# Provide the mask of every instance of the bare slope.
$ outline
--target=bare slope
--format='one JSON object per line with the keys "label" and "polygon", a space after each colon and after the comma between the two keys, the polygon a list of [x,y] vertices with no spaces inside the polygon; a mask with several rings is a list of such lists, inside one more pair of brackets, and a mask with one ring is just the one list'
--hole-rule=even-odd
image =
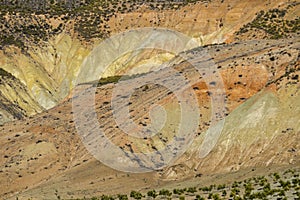
{"label": "bare slope", "polygon": [[[280,165],[299,164],[299,97],[299,38],[293,38],[289,40],[252,41],[226,45],[217,45],[205,47],[219,68],[225,85],[227,101],[226,107],[228,115],[225,119],[225,126],[217,145],[207,157],[200,159],[198,150],[207,130],[211,113],[209,93],[208,88],[201,77],[190,64],[177,58],[171,62],[173,67],[190,80],[198,80],[193,88],[199,100],[199,107],[202,115],[194,142],[187,152],[168,168],[155,172],[143,174],[135,174],[119,172],[105,166],[94,158],[90,154],[84,147],[76,131],[73,119],[71,98],[50,110],[26,119],[5,124],[1,127],[0,142],[1,147],[0,167],[1,196],[14,199],[17,195],[20,199],[32,197],[36,199],[52,199],[56,197],[58,189],[60,197],[67,198],[100,195],[104,193],[116,193],[127,192],[133,189],[156,187],[160,184],[166,184],[169,180],[191,178],[199,174],[224,173],[241,169]],[[165,145],[168,140],[168,128],[156,138],[157,143],[152,143],[150,139],[135,139],[127,136],[118,128],[113,120],[109,102],[114,84],[108,84],[97,88],[96,97],[96,111],[101,127],[112,141],[126,151],[148,151],[160,145]],[[178,107],[174,95],[165,88],[149,84],[147,88],[141,88],[134,93],[130,107],[132,119],[140,126],[147,126],[151,122],[147,119],[149,106],[154,103],[162,104],[168,113]],[[196,49],[183,53],[197,59],[200,53],[199,63],[201,64],[201,49]],[[120,188],[125,185],[124,191]],[[92,113],[86,113],[88,117]]]}
{"label": "bare slope", "polygon": [[[74,85],[74,80],[83,61],[92,49],[102,40],[114,34],[131,29],[147,27],[161,27],[181,32],[197,39],[199,45],[224,42],[233,40],[236,32],[245,24],[249,23],[255,18],[255,14],[262,10],[276,9],[280,4],[287,6],[293,3],[281,0],[266,2],[257,0],[252,1],[227,0],[223,1],[215,0],[213,1],[196,1],[192,3],[147,3],[142,5],[139,1],[122,2],[116,1],[83,1],[81,5],[71,1],[51,1],[50,6],[48,1],[31,2],[15,1],[4,1],[0,7],[1,32],[0,37],[1,44],[0,53],[0,68],[10,73],[23,84],[26,94],[19,97],[10,96],[10,93],[14,93],[11,88],[6,87],[7,91],[2,89],[3,101],[9,109],[0,111],[3,116],[0,123],[13,119],[15,115],[22,116],[31,115],[54,106],[67,96]],[[152,62],[161,61],[165,58],[155,58]],[[16,86],[14,90],[22,94]],[[17,112],[14,107],[20,107]]]}

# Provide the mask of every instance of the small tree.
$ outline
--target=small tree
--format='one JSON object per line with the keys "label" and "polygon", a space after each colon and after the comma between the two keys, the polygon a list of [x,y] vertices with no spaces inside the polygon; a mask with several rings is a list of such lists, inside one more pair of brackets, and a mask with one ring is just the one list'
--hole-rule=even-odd
{"label": "small tree", "polygon": [[187,189],[187,192],[191,193],[195,193],[197,191],[196,187],[191,187]]}
{"label": "small tree", "polygon": [[103,195],[101,196],[101,200],[113,200],[115,199],[111,196]]}
{"label": "small tree", "polygon": [[173,189],[173,193],[179,195],[183,194],[184,192],[184,190],[182,189]]}
{"label": "small tree", "polygon": [[224,184],[220,185],[218,185],[217,190],[221,190],[225,188],[227,186]]}
{"label": "small tree", "polygon": [[226,190],[223,190],[222,195],[224,198],[227,194]]}
{"label": "small tree", "polygon": [[130,196],[131,197],[135,199],[142,199],[143,195],[139,192],[135,191],[131,191]]}
{"label": "small tree", "polygon": [[213,197],[214,200],[220,200],[221,198],[220,199],[219,194],[214,194]]}
{"label": "small tree", "polygon": [[184,196],[180,196],[179,199],[180,200],[185,200],[185,197]]}
{"label": "small tree", "polygon": [[167,196],[171,196],[172,194],[169,190],[163,189],[159,191],[159,195]]}
{"label": "small tree", "polygon": [[205,198],[200,196],[201,195],[196,195],[196,200],[205,200]]}
{"label": "small tree", "polygon": [[279,174],[278,173],[274,173],[273,175],[275,179],[275,180],[279,180],[280,178]]}
{"label": "small tree", "polygon": [[117,196],[119,200],[128,200],[128,199],[127,195],[118,194]]}
{"label": "small tree", "polygon": [[147,196],[154,198],[158,197],[157,196],[157,194],[155,190],[152,190],[147,192]]}

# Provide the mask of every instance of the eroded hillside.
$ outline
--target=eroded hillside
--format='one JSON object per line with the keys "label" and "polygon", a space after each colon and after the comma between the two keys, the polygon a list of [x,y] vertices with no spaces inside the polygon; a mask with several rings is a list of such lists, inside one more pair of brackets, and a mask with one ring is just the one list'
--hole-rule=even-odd
{"label": "eroded hillside", "polygon": [[[62,198],[70,198],[100,195],[104,193],[125,192],[135,189],[142,189],[161,186],[172,180],[179,180],[204,174],[233,172],[242,169],[250,168],[255,169],[263,166],[292,165],[299,165],[299,107],[299,41],[296,37],[291,39],[241,42],[233,44],[213,45],[205,48],[209,53],[217,66],[223,80],[226,93],[226,114],[218,120],[225,120],[224,128],[216,145],[206,157],[199,159],[199,149],[210,125],[211,113],[211,105],[210,96],[215,90],[208,90],[208,86],[195,68],[188,63],[176,58],[171,62],[171,66],[194,83],[193,89],[198,99],[201,116],[193,144],[189,147],[188,151],[169,167],[154,172],[141,174],[132,174],[116,171],[104,165],[91,156],[83,144],[77,132],[71,99],[47,111],[30,118],[6,124],[1,127],[1,152],[4,156],[0,158],[1,166],[0,180],[4,183],[0,193],[6,197],[33,198],[56,198],[57,190]],[[147,152],[159,149],[173,139],[170,129],[176,121],[176,115],[171,115],[173,120],[168,121],[160,133],[153,138],[134,138],[123,133],[116,125],[110,105],[110,100],[115,84],[105,84],[97,88],[95,108],[100,127],[111,141],[130,156],[135,152]],[[148,113],[149,106],[154,103],[163,106],[168,114],[173,112],[179,107],[174,94],[167,89],[158,85],[149,85],[136,90],[131,99],[130,114],[138,126],[147,127],[150,123]],[[202,50],[198,48],[183,53],[188,57],[192,55],[199,64],[204,64],[206,60],[201,60]],[[85,113],[83,108],[81,115],[89,119],[93,117],[93,113]],[[94,88],[95,84],[91,84],[86,87]],[[120,188],[126,183],[130,187]],[[88,119],[86,125],[91,126]]]}
{"label": "eroded hillside", "polygon": [[[299,2],[295,1],[251,1],[229,0],[161,2],[125,1],[27,1],[15,0],[1,2],[0,9],[0,154],[0,197],[4,199],[65,199],[98,196],[109,194],[128,193],[132,190],[144,190],[180,185],[214,183],[223,180],[239,178],[253,174],[264,174],[275,169],[299,168],[300,106],[299,96],[300,76]],[[102,41],[121,32],[145,27],[154,27],[170,29],[185,34],[193,45],[177,50],[178,54],[161,50],[139,49],[116,58],[114,52],[104,52],[105,58],[115,60],[106,70],[101,80],[94,80],[93,71],[81,74],[82,66],[89,67],[84,61]],[[123,107],[115,107],[113,99],[128,105],[129,118],[136,125],[128,132],[124,131],[116,119],[116,115]],[[185,139],[176,135],[180,123],[185,128],[183,132],[196,125],[191,135],[186,136],[192,143],[162,155],[163,149],[176,141]],[[110,162],[99,162],[89,147],[97,147],[101,144],[105,147],[112,143],[116,151],[106,148],[103,154]],[[142,81],[153,76],[158,83],[169,84],[169,88],[159,84],[149,83],[135,89],[131,96],[123,95],[130,91],[130,86]],[[133,37],[124,43],[116,42],[115,46],[139,44],[141,38]],[[158,126],[159,132],[141,137],[135,137],[136,130],[154,131]],[[114,170],[118,169],[147,169],[151,172],[138,174]],[[96,105],[90,104],[84,93],[94,93]],[[190,113],[184,115],[186,123],[182,123],[182,101]],[[177,77],[183,77],[190,85],[181,91],[182,84]],[[102,131],[109,140],[98,140],[97,128]],[[147,153],[153,153],[151,159],[137,159],[136,152],[146,157]],[[74,86],[86,88],[82,94],[76,95]],[[180,90],[183,96],[180,103],[173,90]],[[121,94],[114,94],[119,83],[122,87]],[[210,141],[205,140],[215,133],[221,134]],[[124,164],[117,167],[108,165],[120,161]],[[122,152],[123,159],[115,158],[117,151]],[[153,105],[158,105],[158,110],[150,111]],[[77,76],[86,81],[77,82]],[[192,96],[196,98],[196,102],[190,102]],[[157,39],[162,44],[167,41]],[[157,113],[159,118],[152,118]],[[183,154],[175,154],[181,150]]]}
{"label": "eroded hillside", "polygon": [[[215,43],[229,42],[235,40],[235,32],[245,32],[244,29],[238,30],[244,25],[248,27],[253,25],[246,25],[255,19],[255,15],[262,10],[266,11],[279,8],[287,10],[286,17],[290,18],[287,24],[291,23],[297,28],[298,18],[292,16],[299,16],[297,12],[298,6],[295,2],[286,2],[282,0],[268,2],[258,1],[246,2],[235,0],[216,1],[192,1],[188,3],[184,1],[175,3],[165,2],[157,3],[153,2],[145,3],[138,1],[83,1],[79,3],[75,1],[41,1],[37,2],[9,1],[2,2],[0,9],[1,32],[0,36],[1,48],[0,53],[1,57],[0,67],[12,75],[23,86],[17,86],[13,89],[6,84],[0,87],[6,88],[2,91],[3,98],[2,104],[7,108],[1,108],[1,123],[31,115],[53,107],[63,100],[74,86],[74,81],[78,74],[79,69],[83,61],[94,47],[98,45],[100,41],[114,34],[133,29],[147,27],[161,27],[181,32],[196,39],[200,45]],[[9,94],[18,91],[21,95],[20,87],[26,90],[25,94],[18,97]],[[151,62],[164,62],[167,57],[159,57]],[[297,21],[296,25],[293,20]]]}

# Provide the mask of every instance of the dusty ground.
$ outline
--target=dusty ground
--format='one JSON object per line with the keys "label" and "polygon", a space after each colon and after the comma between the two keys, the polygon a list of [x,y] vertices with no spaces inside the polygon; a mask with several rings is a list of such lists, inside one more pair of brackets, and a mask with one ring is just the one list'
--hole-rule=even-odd
{"label": "dusty ground", "polygon": [[[24,13],[12,12],[3,9],[1,13],[0,18],[3,28],[1,28],[0,41],[5,39],[0,51],[1,58],[0,63],[1,68],[12,74],[1,82],[0,87],[2,93],[0,109],[1,113],[0,123],[33,115],[56,105],[69,94],[74,85],[73,81],[83,61],[94,47],[98,45],[103,39],[99,34],[109,32],[113,35],[131,29],[147,27],[160,27],[180,32],[196,39],[200,45],[235,41],[237,31],[246,24],[251,22],[259,11],[277,8],[284,9],[295,2],[281,0],[264,2],[258,0],[252,1],[227,0],[223,1],[215,0],[210,2],[202,1],[175,9],[152,9],[146,6],[140,6],[136,9],[127,9],[123,12],[119,11],[101,11],[101,15],[92,8],[75,13],[67,13],[71,11],[66,9],[67,14],[52,13],[34,14],[29,11]],[[240,39],[259,38],[251,36],[259,30],[251,30],[245,36],[241,34]],[[291,7],[289,14],[289,18],[294,15],[298,16],[297,7]],[[13,45],[5,46],[6,36],[12,37]],[[57,27],[62,27],[56,32]],[[33,25],[32,29],[28,24]],[[105,12],[109,13],[105,17]],[[93,37],[90,35],[98,35]]]}
{"label": "dusty ground", "polygon": [[[199,100],[200,110],[203,116],[196,134],[194,143],[185,154],[178,159],[171,167],[155,172],[143,174],[135,174],[116,171],[95,160],[84,147],[75,129],[71,98],[61,104],[45,112],[26,119],[5,124],[1,128],[1,170],[0,177],[2,185],[0,194],[5,198],[13,198],[26,199],[30,197],[37,199],[55,199],[58,190],[59,195],[64,198],[73,198],[105,194],[126,193],[133,188],[139,190],[177,184],[174,180],[180,181],[187,180],[181,184],[203,183],[207,181],[217,182],[234,180],[247,174],[265,173],[263,166],[271,166],[265,170],[276,170],[281,169],[273,166],[279,165],[286,169],[292,166],[299,166],[299,124],[297,124],[299,108],[298,94],[299,80],[295,78],[299,71],[299,43],[296,38],[290,40],[268,41],[251,41],[238,44],[222,45],[207,47],[215,62],[219,67],[226,89],[228,125],[245,116],[257,118],[258,110],[266,99],[269,103],[261,114],[262,120],[266,119],[268,124],[262,123],[253,124],[253,119],[234,125],[236,130],[240,130],[240,134],[235,133],[225,124],[225,128],[218,143],[209,156],[199,160],[197,156],[198,149],[209,124],[210,106],[208,95],[208,86],[203,82],[203,78],[188,64],[175,59],[173,63],[182,63],[174,65],[174,69],[178,70],[186,77],[193,81],[197,80],[193,88]],[[114,83],[97,88],[95,106],[99,122],[106,135],[116,144],[128,151],[149,151],[156,145],[164,145],[168,140],[168,123],[161,136],[155,139],[156,143],[149,139],[138,140],[127,136],[117,128],[110,109],[110,98]],[[147,89],[143,87],[137,90],[132,97],[130,106],[132,119],[141,127],[148,126],[149,122],[147,109],[154,102],[164,106],[168,112],[179,106],[173,101],[174,95],[164,88],[150,84]],[[270,117],[268,109],[272,109],[273,104],[284,108],[290,105],[291,111],[281,111],[275,115],[275,121],[268,121]],[[248,123],[252,131],[243,131],[243,123]],[[290,71],[282,70],[282,66],[289,66]],[[273,55],[277,57],[276,63],[271,63]],[[193,179],[199,173],[204,174],[201,178]],[[186,53],[196,55],[198,50]],[[265,129],[265,134],[260,133],[261,127]],[[261,170],[250,172],[254,167]],[[285,118],[292,122],[286,125]],[[85,113],[88,118],[93,114]],[[278,95],[275,102],[273,95]],[[276,119],[283,120],[279,124]],[[279,145],[278,141],[286,141]],[[268,129],[269,123],[274,124]],[[289,127],[287,129],[281,123]],[[210,175],[217,173],[222,175]]]}
{"label": "dusty ground", "polygon": [[[161,13],[144,7],[129,13],[118,13],[107,21],[113,34],[128,29],[149,26],[173,28],[197,39],[200,44],[221,43],[205,46],[204,50],[208,52],[209,58],[205,57],[200,47],[182,53],[168,62],[167,68],[150,74],[172,84],[172,89],[181,88],[181,83],[175,77],[183,77],[190,81],[191,86],[184,90],[183,95],[189,108],[196,106],[199,110],[199,116],[189,117],[190,121],[197,120],[198,124],[192,136],[192,143],[185,152],[165,167],[148,173],[134,173],[118,171],[113,169],[94,158],[81,141],[89,137],[94,139],[93,131],[79,132],[75,116],[82,116],[83,127],[95,128],[99,126],[109,140],[129,158],[136,161],[132,166],[144,168],[151,161],[132,159],[136,153],[156,152],[173,141],[180,122],[180,105],[172,91],[156,84],[147,84],[135,90],[128,101],[130,118],[137,125],[135,129],[151,128],[150,107],[156,104],[165,109],[167,117],[164,125],[156,136],[136,138],[121,130],[114,118],[111,107],[111,97],[116,84],[112,83],[96,87],[95,82],[82,85],[90,90],[95,89],[95,105],[89,105],[86,98],[79,99],[82,104],[78,106],[73,104],[72,95],[67,96],[74,83],[72,81],[79,67],[92,48],[77,38],[76,34],[60,34],[50,39],[45,46],[34,45],[28,50],[29,56],[16,47],[10,47],[0,52],[0,66],[10,74],[1,75],[0,86],[0,104],[3,122],[10,121],[0,126],[0,199],[34,199],[81,198],[109,194],[128,193],[132,190],[145,192],[151,189],[203,186],[214,184],[230,183],[252,177],[290,169],[299,169],[300,163],[300,105],[299,96],[300,42],[299,35],[293,34],[274,40],[266,40],[271,37],[263,32],[254,29],[239,35],[235,34],[244,24],[251,23],[258,11],[284,7],[295,3],[283,1],[274,1],[270,2],[225,0],[220,6],[219,0],[209,3],[201,2],[172,11],[168,10]],[[215,146],[205,158],[199,158],[201,146],[212,127],[217,127],[221,124],[223,128]],[[173,56],[166,54],[151,60],[152,53],[140,52],[139,58],[148,57],[147,64],[166,61]],[[299,16],[298,7],[293,5],[284,20],[294,20],[294,14]],[[111,70],[111,74],[124,72],[136,66],[131,63],[118,71]],[[208,66],[212,69],[211,63],[216,69],[198,72],[194,66]],[[189,103],[189,90],[196,96],[197,103]],[[165,158],[157,152],[152,160],[163,162]],[[220,101],[212,106],[214,97],[224,97],[224,101]],[[111,163],[115,161],[114,152],[108,151],[105,156],[112,157]],[[224,106],[224,112],[213,113],[214,109]],[[128,81],[142,81],[145,76],[140,76]],[[90,140],[90,146],[96,147],[98,140]],[[122,101],[126,96],[119,95],[115,98]],[[173,69],[178,73],[174,75],[167,70]],[[186,62],[183,58],[190,58],[190,62]],[[206,20],[206,16],[211,16],[210,20]],[[91,108],[96,112],[91,112],[87,108]],[[259,35],[252,36],[258,31]],[[217,123],[213,123],[214,116]]]}

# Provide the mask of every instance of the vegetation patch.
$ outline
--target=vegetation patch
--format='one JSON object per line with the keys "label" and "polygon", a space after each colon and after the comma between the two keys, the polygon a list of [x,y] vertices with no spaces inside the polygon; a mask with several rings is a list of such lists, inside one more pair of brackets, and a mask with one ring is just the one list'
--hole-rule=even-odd
{"label": "vegetation patch", "polygon": [[144,193],[139,191],[133,190],[128,194],[107,195],[103,195],[100,197],[93,197],[89,199],[94,200],[110,200],[117,199],[121,200],[134,199],[177,199],[181,200],[188,199],[202,200],[209,199],[217,200],[226,199],[238,200],[249,199],[300,199],[300,185],[299,170],[290,169],[283,172],[277,173],[271,173],[266,176],[259,176],[246,179],[242,181],[236,181],[230,184],[211,185],[209,186],[182,188],[176,188],[172,190],[162,189],[158,191],[154,190],[150,190]]}
{"label": "vegetation patch", "polygon": [[10,73],[1,68],[0,69],[0,76],[3,77],[8,77],[13,78],[14,76]]}
{"label": "vegetation patch", "polygon": [[256,14],[256,18],[251,22],[243,26],[236,34],[237,36],[242,35],[246,33],[253,32],[254,34],[258,30],[262,31],[266,33],[266,38],[273,39],[278,39],[282,38],[287,37],[291,34],[298,33],[300,32],[300,18],[298,15],[295,19],[291,20],[287,20],[285,17],[292,7],[296,6],[298,5],[291,5],[284,9],[272,9],[266,12],[262,11]]}
{"label": "vegetation patch", "polygon": [[[95,38],[106,38],[110,36],[111,32],[108,23],[109,19],[119,13],[128,13],[133,11],[139,9],[141,5],[146,5],[149,9],[156,10],[178,9],[186,5],[195,3],[198,1],[205,1],[203,0],[188,0],[164,1],[152,0],[148,1],[134,0],[109,0],[111,1],[103,0],[39,0],[41,1],[33,0],[8,0],[0,2],[0,48],[10,45],[14,45],[25,51],[32,43],[39,44],[43,41],[46,41],[54,35],[62,32],[63,31],[67,33],[75,31],[79,36],[80,39],[88,42]],[[68,24],[72,24],[72,26],[68,26]]]}

